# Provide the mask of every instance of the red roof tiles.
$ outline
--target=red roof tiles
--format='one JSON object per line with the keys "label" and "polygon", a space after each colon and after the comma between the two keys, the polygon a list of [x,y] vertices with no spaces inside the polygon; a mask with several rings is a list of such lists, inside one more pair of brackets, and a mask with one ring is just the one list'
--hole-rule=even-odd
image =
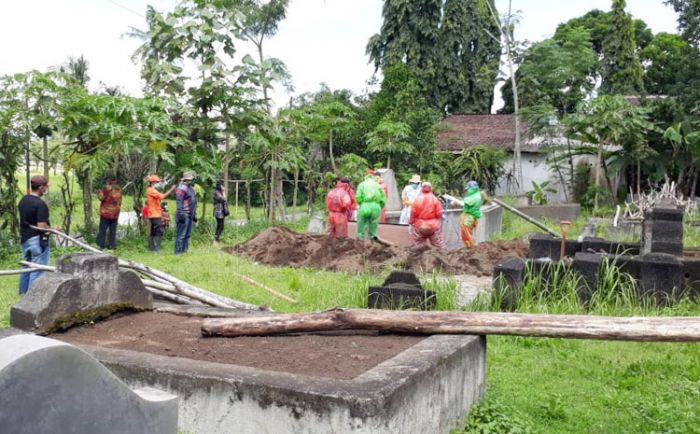
{"label": "red roof tiles", "polygon": [[[468,115],[450,115],[443,120],[438,129],[437,139],[437,145],[440,150],[457,151],[479,145],[485,145],[508,150],[513,150],[515,139],[513,115],[487,114],[483,115],[475,114]],[[521,151],[537,152],[537,146],[533,144],[528,144],[526,140],[527,124],[525,120],[521,118]]]}

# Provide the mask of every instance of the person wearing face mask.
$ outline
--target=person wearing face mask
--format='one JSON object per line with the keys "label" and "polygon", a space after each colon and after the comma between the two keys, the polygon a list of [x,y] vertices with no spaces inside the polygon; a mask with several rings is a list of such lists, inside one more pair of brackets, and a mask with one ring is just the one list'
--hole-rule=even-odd
{"label": "person wearing face mask", "polygon": [[400,215],[399,224],[405,225],[409,224],[411,212],[411,206],[420,193],[420,186],[421,180],[419,175],[414,174],[410,180],[408,185],[403,189],[401,196],[403,207]]}
{"label": "person wearing face mask", "polygon": [[472,248],[476,243],[474,237],[474,233],[477,227],[478,222],[482,215],[481,208],[484,198],[477,182],[471,179],[466,186],[466,195],[463,200],[463,213],[460,220],[460,233],[465,247]]}
{"label": "person wearing face mask", "polygon": [[442,204],[432,191],[432,186],[430,182],[423,182],[421,188],[421,192],[413,203],[411,210],[410,223],[409,231],[411,235],[414,246],[422,245],[428,243],[438,249],[446,249],[446,245],[442,234],[441,227],[443,212],[443,208]]}
{"label": "person wearing face mask", "polygon": [[160,252],[161,246],[161,240],[165,230],[163,223],[163,213],[161,205],[161,201],[171,194],[175,187],[174,185],[165,193],[159,192],[157,188],[161,183],[161,178],[157,175],[150,175],[147,179],[149,186],[146,193],[146,198],[147,204],[144,208],[144,218],[148,218],[150,222],[149,250],[156,252]]}
{"label": "person wearing face mask", "polygon": [[329,236],[342,237],[348,237],[348,216],[352,211],[353,203],[353,199],[350,193],[350,180],[346,177],[342,177],[336,182],[336,186],[326,195],[326,204],[328,212],[328,232]]}
{"label": "person wearing face mask", "polygon": [[228,201],[224,187],[224,180],[217,180],[215,187],[213,200],[214,206],[214,216],[216,221],[216,225],[214,243],[214,247],[219,245],[221,236],[223,232],[225,219],[229,214],[229,210]]}
{"label": "person wearing face mask", "polygon": [[[41,198],[48,190],[48,180],[43,176],[36,175],[30,179],[30,185],[31,191],[20,200],[18,207],[20,222],[20,231],[22,254],[22,260],[43,265],[48,265],[50,253],[49,248],[49,233],[41,230],[50,228],[49,209],[47,205]],[[21,274],[19,282],[19,294],[25,294],[33,282],[44,272],[36,271],[34,272]],[[40,228],[35,230],[32,226]]]}
{"label": "person wearing face mask", "polygon": [[187,252],[193,224],[196,220],[196,195],[192,183],[194,179],[194,174],[188,171],[183,174],[181,181],[176,190],[176,225],[177,231],[174,254],[178,255]]}

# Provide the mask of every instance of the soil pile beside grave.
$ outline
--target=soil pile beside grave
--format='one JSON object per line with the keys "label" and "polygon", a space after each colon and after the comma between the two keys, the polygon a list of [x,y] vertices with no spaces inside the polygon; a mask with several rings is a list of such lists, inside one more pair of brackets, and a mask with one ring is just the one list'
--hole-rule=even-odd
{"label": "soil pile beside grave", "polygon": [[344,272],[357,273],[367,270],[376,271],[386,267],[397,267],[420,272],[430,272],[436,270],[451,274],[491,275],[495,264],[505,256],[515,256],[526,257],[528,249],[526,244],[521,240],[488,242],[480,244],[474,249],[462,249],[441,252],[426,246],[407,248],[369,241],[298,233],[285,228],[275,227],[262,231],[246,242],[227,249],[229,253],[245,256],[257,262],[275,266],[312,267]]}
{"label": "soil pile beside grave", "polygon": [[161,355],[252,367],[260,369],[342,379],[352,379],[423,340],[424,336],[362,334],[348,335],[309,334],[290,336],[221,338],[202,338],[200,329],[204,318],[154,312],[145,312],[119,316],[92,325],[73,328],[63,333],[53,333],[50,337],[71,343],[137,351]]}

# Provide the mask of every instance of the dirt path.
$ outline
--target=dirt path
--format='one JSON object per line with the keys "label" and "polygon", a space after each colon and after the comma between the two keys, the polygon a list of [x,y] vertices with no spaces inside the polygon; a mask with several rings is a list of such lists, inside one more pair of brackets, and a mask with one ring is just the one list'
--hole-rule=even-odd
{"label": "dirt path", "polygon": [[463,249],[441,252],[426,246],[411,248],[387,245],[376,242],[297,233],[285,228],[273,227],[261,232],[246,242],[227,249],[229,253],[245,256],[257,262],[275,266],[312,267],[330,270],[357,273],[366,270],[377,271],[390,266],[409,269],[418,272],[430,272],[436,269],[448,274],[465,274],[481,276],[490,276],[496,263],[506,256],[527,256],[527,245],[521,240],[491,242],[483,243],[471,250]]}

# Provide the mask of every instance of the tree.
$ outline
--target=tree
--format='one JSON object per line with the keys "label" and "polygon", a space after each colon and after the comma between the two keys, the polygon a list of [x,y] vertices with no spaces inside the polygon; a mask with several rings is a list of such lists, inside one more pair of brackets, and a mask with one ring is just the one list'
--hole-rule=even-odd
{"label": "tree", "polygon": [[16,211],[16,203],[19,193],[17,178],[17,172],[21,158],[26,142],[26,106],[23,101],[23,84],[26,78],[23,74],[0,77],[0,147],[2,151],[0,155],[0,232],[3,244],[17,239],[19,224]]}
{"label": "tree", "polygon": [[[605,179],[611,198],[615,196],[609,177],[607,158],[616,153],[620,153],[619,146],[624,156],[637,163],[637,191],[640,192],[641,160],[651,152],[646,142],[646,132],[653,129],[653,125],[647,120],[645,108],[633,105],[622,96],[603,95],[589,102],[583,106],[580,112],[567,118],[567,122],[574,139],[597,146],[598,163],[596,169],[596,186],[600,188],[601,178]],[[595,209],[598,205],[598,195],[596,191]]]}
{"label": "tree", "polygon": [[434,161],[436,128],[440,119],[440,114],[430,106],[421,89],[418,78],[406,65],[398,64],[385,69],[383,80],[379,92],[372,96],[362,115],[364,131],[375,131],[380,123],[384,122],[386,127],[381,134],[386,133],[389,126],[399,123],[407,125],[410,129],[410,134],[404,136],[412,148],[413,154],[393,154],[391,160],[394,167],[400,167],[406,171],[416,171],[420,173],[431,167]]}
{"label": "tree", "polygon": [[526,51],[516,74],[516,78],[521,90],[521,103],[523,107],[532,107],[545,104],[554,108],[560,117],[573,112],[579,104],[585,99],[589,97],[595,86],[598,60],[592,48],[589,32],[581,27],[573,27],[559,33],[558,37],[533,44]]}
{"label": "tree", "polygon": [[501,50],[500,41],[489,36],[483,29],[487,29],[490,34],[498,35],[498,27],[491,17],[489,7],[495,9],[494,0],[477,0],[473,1],[453,0],[446,0],[444,4],[442,23],[440,27],[440,60],[437,75],[438,84],[437,97],[441,108],[450,113],[490,113],[493,100],[493,90],[497,77]]}
{"label": "tree", "polygon": [[[561,33],[576,27],[582,27],[589,31],[594,52],[602,57],[604,52],[603,49],[604,41],[608,34],[612,31],[610,22],[612,13],[599,10],[600,9],[594,9],[580,17],[577,17],[559,25],[556,30],[554,37],[556,39],[560,39]],[[636,47],[637,51],[642,50],[653,38],[653,33],[642,19],[634,19],[633,24]]]}
{"label": "tree", "polygon": [[384,71],[388,68],[399,63],[404,63],[418,79],[422,90],[433,107],[439,106],[439,99],[436,94],[434,85],[437,74],[438,61],[437,56],[439,49],[439,31],[442,9],[442,0],[385,0],[382,13],[383,21],[380,32],[370,38],[366,50],[376,69]]}
{"label": "tree", "polygon": [[490,34],[487,29],[483,29],[491,38],[497,41],[502,41],[502,46],[504,50],[508,72],[510,79],[513,102],[514,134],[515,138],[513,149],[513,162],[512,175],[518,190],[522,188],[521,140],[520,117],[520,107],[518,89],[515,74],[515,63],[514,59],[515,53],[514,28],[518,20],[518,16],[512,12],[512,0],[509,0],[508,12],[500,18],[491,3],[487,3],[492,20],[499,31],[499,35]]}
{"label": "tree", "polygon": [[367,134],[367,151],[386,156],[386,167],[391,168],[391,155],[401,154],[405,156],[409,156],[414,153],[414,149],[410,142],[411,134],[411,127],[404,122],[388,120],[384,119],[375,128],[375,129]]}
{"label": "tree", "polygon": [[636,47],[633,22],[630,16],[625,10],[626,4],[625,0],[614,0],[610,17],[610,31],[604,39],[602,48],[603,54],[601,91],[608,94],[627,95],[640,95],[644,93],[643,78],[643,71],[636,52]]}
{"label": "tree", "polygon": [[645,69],[644,84],[646,91],[654,95],[669,95],[673,90],[674,86],[678,85],[679,73],[683,70],[684,64],[684,60],[691,55],[690,46],[678,35],[666,33],[658,33],[654,38],[640,53],[640,58]]}
{"label": "tree", "polygon": [[685,40],[697,47],[700,46],[700,0],[665,0],[665,4],[672,6],[679,15],[678,20],[679,27]]}

